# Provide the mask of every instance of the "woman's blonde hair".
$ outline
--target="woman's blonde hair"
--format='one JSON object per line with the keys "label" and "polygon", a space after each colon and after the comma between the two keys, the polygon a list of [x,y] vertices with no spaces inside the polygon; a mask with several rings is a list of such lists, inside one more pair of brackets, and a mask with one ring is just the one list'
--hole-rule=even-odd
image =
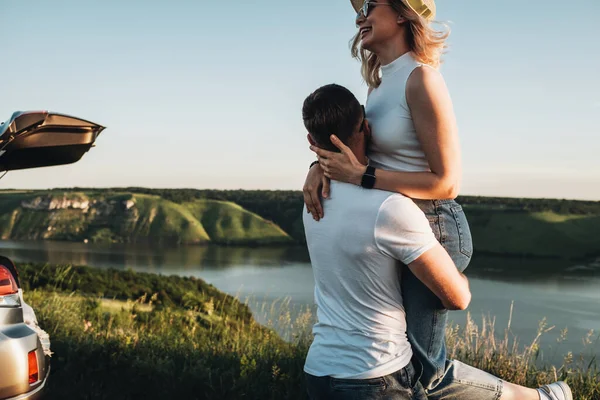
{"label": "woman's blonde hair", "polygon": [[[407,39],[410,50],[417,61],[435,68],[439,68],[443,51],[446,47],[446,40],[450,33],[448,27],[443,31],[437,31],[430,26],[429,22],[418,14],[405,4],[403,0],[389,0],[389,4],[400,15],[406,19],[408,25],[407,34]],[[381,63],[377,55],[361,47],[360,31],[352,39],[351,51],[352,56],[360,61],[362,65],[361,70],[362,76],[369,87],[376,88],[381,84],[381,79],[380,75]]]}

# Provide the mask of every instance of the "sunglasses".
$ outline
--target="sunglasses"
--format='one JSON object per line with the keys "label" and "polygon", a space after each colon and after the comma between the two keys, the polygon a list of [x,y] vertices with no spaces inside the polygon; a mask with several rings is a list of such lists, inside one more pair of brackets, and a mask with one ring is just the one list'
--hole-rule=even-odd
{"label": "sunglasses", "polygon": [[388,3],[381,3],[374,1],[370,1],[366,0],[363,4],[361,8],[358,12],[357,14],[357,18],[358,18],[362,15],[366,18],[369,14],[370,11],[378,5],[391,5]]}

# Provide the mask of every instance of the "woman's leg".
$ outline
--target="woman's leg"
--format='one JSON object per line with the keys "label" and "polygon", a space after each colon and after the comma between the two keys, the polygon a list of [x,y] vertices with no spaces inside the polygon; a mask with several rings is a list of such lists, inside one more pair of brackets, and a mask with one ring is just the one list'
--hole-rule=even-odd
{"label": "woman's leg", "polygon": [[502,394],[500,400],[520,400],[518,399],[527,400],[540,400],[540,396],[537,390],[528,388],[503,381],[503,385]]}
{"label": "woman's leg", "polygon": [[[430,389],[443,379],[446,373],[446,352],[445,333],[447,322],[447,311],[436,296],[404,266],[402,270],[401,287],[407,322],[407,334],[415,356],[422,366],[421,382],[426,390]],[[428,219],[436,238],[448,253],[460,271],[464,271],[470,262],[472,251],[472,241],[469,226],[461,206],[453,201],[438,201],[414,200],[415,204],[419,206]]]}
{"label": "woman's leg", "polygon": [[505,383],[506,389],[501,398],[501,400],[511,400],[524,399],[539,400],[537,399],[546,400],[572,400],[573,396],[570,387],[564,382],[557,382],[550,385],[546,385],[541,388],[536,390],[527,388],[509,383]]}
{"label": "woman's leg", "polygon": [[[443,307],[440,300],[405,267],[402,270],[402,292],[407,320],[407,333],[416,358],[422,365],[421,381],[430,399],[491,400],[547,400],[571,400],[570,394],[561,395],[562,390],[554,397],[541,397],[539,391],[506,382],[490,374],[457,361],[446,360],[445,332],[447,321],[447,311]],[[473,250],[470,228],[462,207],[454,201],[432,201],[414,200],[427,217],[437,239],[447,251],[460,271],[464,271],[470,262]]]}
{"label": "woman's leg", "polygon": [[484,371],[458,361],[447,361],[444,376],[427,394],[429,400],[479,400],[483,399],[506,400],[572,400],[572,394],[567,385],[563,383],[550,385],[548,389],[541,392],[550,394],[540,394],[539,390],[524,387],[504,381]]}

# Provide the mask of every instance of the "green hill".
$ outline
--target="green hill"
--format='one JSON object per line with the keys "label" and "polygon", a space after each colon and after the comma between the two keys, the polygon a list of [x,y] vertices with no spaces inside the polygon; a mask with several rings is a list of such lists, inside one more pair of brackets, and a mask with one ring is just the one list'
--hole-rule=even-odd
{"label": "green hill", "polygon": [[205,243],[232,244],[290,243],[291,239],[281,228],[233,203],[210,200],[197,200],[184,204],[178,204],[155,195],[127,193],[92,193],[80,191],[43,191],[45,192],[0,193],[0,238],[18,240],[56,240],[106,242],[160,242],[198,244]]}
{"label": "green hill", "polygon": [[281,237],[290,237],[280,227],[265,219],[244,209],[239,205],[229,202],[203,199],[185,203],[181,205],[192,213],[191,214],[205,226],[209,236],[215,242],[232,244],[235,243],[243,243],[249,241],[257,243],[262,243],[281,242]]}
{"label": "green hill", "polygon": [[[305,243],[302,219],[303,199],[300,191],[265,191],[125,188],[115,189],[84,189],[76,188],[50,191],[0,191],[0,239],[51,239],[55,240],[133,242],[142,241],[184,243],[248,244]],[[458,202],[463,205],[473,236],[475,252],[503,255],[578,258],[600,255],[600,202],[551,199],[488,198],[484,197],[459,197]]]}
{"label": "green hill", "polygon": [[471,229],[474,247],[477,252],[485,252],[497,254],[506,254],[553,257],[558,256],[568,258],[594,256],[600,254],[600,215],[559,214],[553,211],[544,211],[538,212],[496,209],[491,207],[481,206],[463,206]]}

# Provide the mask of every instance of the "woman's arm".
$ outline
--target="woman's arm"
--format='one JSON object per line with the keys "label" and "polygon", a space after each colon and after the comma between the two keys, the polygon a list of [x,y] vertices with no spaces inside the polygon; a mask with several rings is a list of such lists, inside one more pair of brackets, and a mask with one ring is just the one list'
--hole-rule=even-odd
{"label": "woman's arm", "polygon": [[[412,198],[421,199],[453,199],[458,195],[461,174],[460,151],[456,123],[452,103],[445,83],[440,73],[429,67],[416,68],[407,81],[406,96],[417,135],[432,172],[406,172],[377,170],[375,188],[400,193]],[[326,175],[332,179],[359,185],[366,167],[357,161],[349,151],[345,151],[345,146],[334,136],[331,140],[343,153],[325,152],[321,150],[314,151],[323,158],[321,165]]]}
{"label": "woman's arm", "polygon": [[419,140],[430,167],[431,173],[407,173],[387,171],[378,171],[376,183],[376,188],[402,193],[412,198],[431,199],[453,199],[458,195],[461,174],[460,153],[456,123],[452,103],[445,83],[442,76],[438,71],[428,67],[422,67],[414,70],[407,82],[406,95],[417,136]]}

